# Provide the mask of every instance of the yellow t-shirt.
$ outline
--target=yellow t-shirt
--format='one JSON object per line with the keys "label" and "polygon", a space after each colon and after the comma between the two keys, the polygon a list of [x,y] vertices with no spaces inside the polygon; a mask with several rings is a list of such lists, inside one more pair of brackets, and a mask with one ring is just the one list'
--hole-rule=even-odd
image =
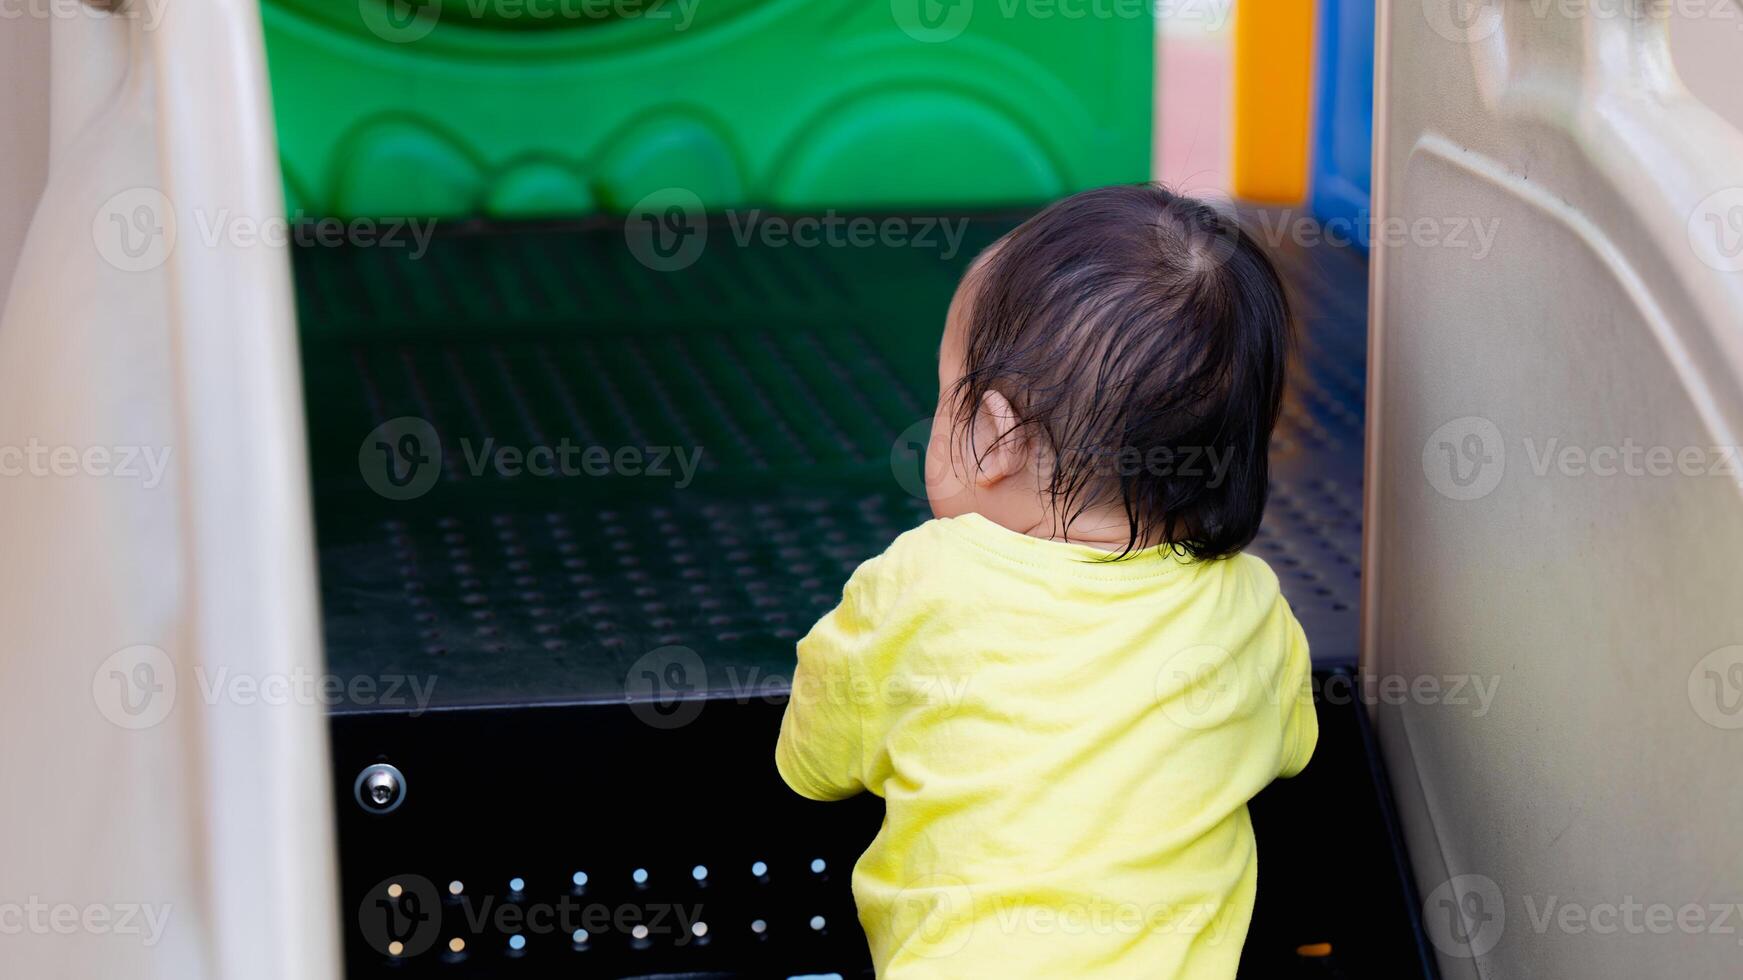
{"label": "yellow t-shirt", "polygon": [[798,644],[798,666],[776,753],[778,769],[792,789],[814,799],[841,799],[868,789],[886,800],[884,826],[854,869],[853,890],[879,977],[1233,978],[1253,909],[1258,863],[1247,801],[1275,778],[1300,772],[1318,740],[1306,640],[1267,564],[1251,555],[1197,563],[1156,548],[1114,563],[1092,548],[1029,537],[971,515],[925,523],[855,571],[840,602]]}

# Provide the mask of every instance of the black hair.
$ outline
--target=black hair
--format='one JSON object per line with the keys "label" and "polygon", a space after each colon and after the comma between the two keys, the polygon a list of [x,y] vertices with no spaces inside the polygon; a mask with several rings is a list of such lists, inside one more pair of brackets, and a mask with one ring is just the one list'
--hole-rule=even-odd
{"label": "black hair", "polygon": [[968,425],[985,394],[996,391],[1009,400],[1018,419],[1011,437],[1033,439],[1038,457],[1050,464],[1041,481],[1062,529],[1089,508],[1119,501],[1130,533],[1122,558],[1147,542],[1166,542],[1178,552],[1203,560],[1232,556],[1254,540],[1268,494],[1268,444],[1282,401],[1293,322],[1282,282],[1263,250],[1229,212],[1152,184],[1108,187],[1081,193],[1046,208],[987,250],[969,273],[964,375],[956,384],[957,425]]}

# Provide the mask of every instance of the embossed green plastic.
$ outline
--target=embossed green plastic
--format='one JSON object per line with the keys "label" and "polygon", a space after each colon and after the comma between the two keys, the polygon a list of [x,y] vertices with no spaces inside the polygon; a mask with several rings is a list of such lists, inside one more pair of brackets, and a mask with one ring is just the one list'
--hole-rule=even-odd
{"label": "embossed green plastic", "polygon": [[265,0],[263,13],[288,206],[294,215],[534,218],[626,210],[653,191],[682,186],[712,208],[758,205],[792,208],[970,207],[1036,203],[1082,188],[1149,177],[1153,35],[1147,4],[1082,5],[1022,0],[426,0]]}

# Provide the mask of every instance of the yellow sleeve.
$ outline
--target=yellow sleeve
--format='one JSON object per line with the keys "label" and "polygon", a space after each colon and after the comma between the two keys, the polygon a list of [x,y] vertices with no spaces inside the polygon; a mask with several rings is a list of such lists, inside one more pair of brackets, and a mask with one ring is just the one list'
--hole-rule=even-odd
{"label": "yellow sleeve", "polygon": [[1278,777],[1288,778],[1299,774],[1309,762],[1317,743],[1319,729],[1313,696],[1311,659],[1305,632],[1291,612],[1286,609],[1288,645],[1283,671],[1282,698],[1282,762]]}
{"label": "yellow sleeve", "polygon": [[873,645],[876,626],[866,608],[865,595],[875,558],[861,566],[847,584],[841,604],[823,617],[797,645],[798,662],[776,749],[776,765],[783,779],[796,793],[814,800],[840,800],[865,790],[864,743],[862,701],[856,683],[855,661],[863,663]]}

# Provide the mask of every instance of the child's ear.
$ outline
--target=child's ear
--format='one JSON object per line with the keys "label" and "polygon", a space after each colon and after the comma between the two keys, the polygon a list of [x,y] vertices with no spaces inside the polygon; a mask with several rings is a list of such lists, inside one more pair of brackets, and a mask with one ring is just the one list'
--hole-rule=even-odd
{"label": "child's ear", "polygon": [[973,478],[977,486],[989,487],[1024,470],[1029,463],[1030,447],[1013,406],[1004,395],[996,391],[988,391],[982,395],[974,417],[975,446],[981,458]]}

